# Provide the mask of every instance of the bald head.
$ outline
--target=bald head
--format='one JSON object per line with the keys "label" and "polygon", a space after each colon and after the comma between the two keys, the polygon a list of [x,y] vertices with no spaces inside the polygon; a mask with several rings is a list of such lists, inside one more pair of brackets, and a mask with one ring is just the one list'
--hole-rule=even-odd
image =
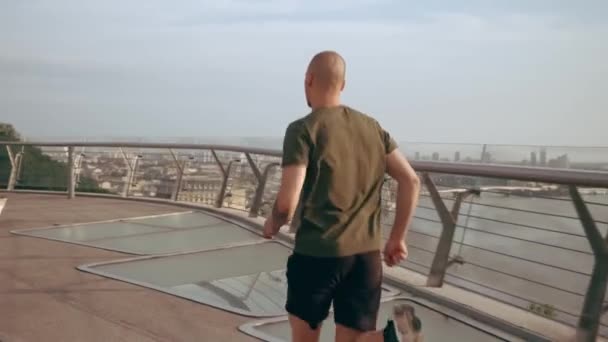
{"label": "bald head", "polygon": [[345,61],[339,54],[333,51],[323,51],[313,57],[308,67],[307,73],[316,88],[317,87],[326,91],[340,91],[344,88],[345,74]]}

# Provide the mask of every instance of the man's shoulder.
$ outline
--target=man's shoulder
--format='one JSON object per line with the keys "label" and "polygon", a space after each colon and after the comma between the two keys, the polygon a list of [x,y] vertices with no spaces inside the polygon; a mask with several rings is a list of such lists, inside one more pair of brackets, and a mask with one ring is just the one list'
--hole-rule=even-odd
{"label": "man's shoulder", "polygon": [[362,111],[355,109],[351,107],[345,107],[351,118],[352,119],[356,120],[365,127],[367,127],[375,131],[380,129],[381,127],[378,121],[371,115]]}
{"label": "man's shoulder", "polygon": [[310,113],[293,121],[288,124],[286,131],[286,136],[301,136],[309,133],[310,121],[310,117],[309,119]]}
{"label": "man's shoulder", "polygon": [[288,127],[288,131],[308,131],[314,130],[313,128],[317,126],[319,122],[323,120],[324,116],[318,111],[312,111],[289,123]]}
{"label": "man's shoulder", "polygon": [[346,107],[352,114],[360,119],[365,122],[373,125],[377,125],[378,121],[373,117],[369,114],[366,113],[350,107]]}
{"label": "man's shoulder", "polygon": [[306,128],[309,124],[310,120],[309,116],[311,115],[309,114],[304,116],[303,116],[295,120],[290,122],[287,127],[287,131],[300,130]]}

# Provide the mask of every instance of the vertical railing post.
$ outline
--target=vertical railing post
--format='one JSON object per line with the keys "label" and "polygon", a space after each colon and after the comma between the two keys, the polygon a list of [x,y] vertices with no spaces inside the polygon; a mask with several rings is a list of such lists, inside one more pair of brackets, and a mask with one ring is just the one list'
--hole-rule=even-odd
{"label": "vertical railing post", "polygon": [[17,178],[17,167],[18,169],[17,162],[17,158],[14,154],[10,145],[6,145],[6,148],[10,163],[11,166],[9,178],[7,186],[7,191],[14,191],[15,186]]}
{"label": "vertical railing post", "polygon": [[215,206],[219,208],[220,207],[221,207],[223,202],[225,190],[225,188],[227,184],[227,173],[215,150],[211,149],[211,153],[222,175],[222,184],[219,192],[216,198]]}
{"label": "vertical railing post", "polygon": [[246,158],[251,169],[255,177],[258,182],[261,180],[261,176],[262,177],[258,167],[253,159],[249,153],[245,153]]}
{"label": "vertical railing post", "polygon": [[276,167],[280,165],[279,163],[270,163],[265,167],[263,172],[261,175],[255,192],[253,201],[249,213],[249,217],[257,217],[261,206],[266,185],[268,177],[272,168]]}
{"label": "vertical railing post", "polygon": [[123,159],[128,169],[127,180],[123,188],[121,196],[124,197],[128,197],[130,193],[130,188],[132,187],[139,162],[139,160],[144,157],[138,153],[131,162],[127,155],[124,151],[122,147],[119,149],[123,157]]}
{"label": "vertical railing post", "polygon": [[463,263],[462,257],[451,261],[449,258],[461,205],[463,200],[468,196],[472,194],[478,194],[478,190],[470,190],[463,192],[457,194],[451,212],[448,209],[441,197],[433,181],[428,173],[424,173],[422,176],[441,221],[443,227],[431,267],[429,275],[427,279],[427,286],[432,287],[441,287],[444,281],[445,275],[449,266],[454,262]]}
{"label": "vertical railing post", "polygon": [[[184,170],[183,166],[185,166],[186,165],[182,165],[178,166],[178,174],[176,180],[176,185],[175,183],[172,199],[173,201],[177,201],[179,198],[179,194],[181,189]],[[180,162],[176,162],[177,165]],[[184,164],[186,163],[184,160]]]}
{"label": "vertical railing post", "polygon": [[135,172],[133,163],[130,161],[127,155],[124,151],[122,147],[119,149],[123,157],[123,159],[127,167],[128,174],[127,175],[127,181],[124,186],[122,192],[121,196],[124,197],[128,197],[130,188],[131,186],[134,175]]}
{"label": "vertical railing post", "polygon": [[68,198],[72,200],[75,196],[75,185],[74,168],[75,164],[74,153],[74,146],[69,146],[68,149],[68,165],[67,186],[67,190]]}
{"label": "vertical railing post", "polygon": [[17,166],[16,183],[21,181],[21,177],[23,160],[25,152],[25,146],[23,146],[22,145],[21,150],[17,155]]}
{"label": "vertical railing post", "polygon": [[481,163],[485,163],[490,161],[487,160],[487,144],[484,144],[482,147],[481,160],[480,158]]}
{"label": "vertical railing post", "polygon": [[174,187],[174,189],[172,192],[172,200],[177,201],[181,190],[183,176],[187,165],[187,160],[182,163],[181,163],[171,148],[169,150],[175,163],[178,173]]}
{"label": "vertical railing post", "polygon": [[134,187],[135,178],[138,166],[140,161],[142,157],[141,155],[137,155],[134,160],[133,162],[133,166],[131,170],[128,182],[128,184],[126,192],[125,197],[128,197],[130,193],[130,189],[133,185]]}
{"label": "vertical railing post", "polygon": [[75,181],[77,187],[79,183],[80,184],[81,175],[82,171],[82,162],[85,157],[85,154],[83,153],[79,153],[76,159],[75,165],[76,163],[76,167],[75,172],[76,170]]}
{"label": "vertical railing post", "polygon": [[[258,166],[249,153],[245,153],[245,156],[252,171],[256,180],[256,191],[262,181],[262,175],[260,171]],[[255,201],[255,195],[256,197],[255,193],[251,203],[247,203],[248,199],[249,198],[244,199],[246,200],[245,206],[250,205],[250,209],[249,214],[250,217],[256,217],[257,215],[252,216],[252,213],[253,201]]]}
{"label": "vertical railing post", "polygon": [[178,177],[176,183],[176,188],[174,194],[174,199],[176,202],[179,198],[179,195],[181,191],[183,182],[183,178],[186,168],[187,168],[188,160],[185,160],[178,168],[179,172]]}
{"label": "vertical railing post", "polygon": [[595,257],[594,264],[592,272],[578,324],[576,336],[576,340],[581,342],[596,341],[597,336],[599,329],[604,300],[608,283],[608,236],[604,239],[598,229],[583,199],[580,195],[576,186],[570,184],[569,191],[586,236],[590,244]]}
{"label": "vertical railing post", "polygon": [[231,169],[234,162],[239,162],[236,160],[231,160],[226,167],[221,186],[220,190],[216,199],[215,207],[220,208],[223,206],[223,203],[229,179]]}
{"label": "vertical railing post", "polygon": [[215,203],[215,207],[220,208],[222,207],[227,187],[231,169],[234,162],[241,162],[237,159],[230,160],[226,168],[225,169],[223,165],[216,153],[215,150],[210,150],[217,164],[219,169],[222,174],[222,183],[218,194]]}
{"label": "vertical railing post", "polygon": [[20,180],[21,168],[22,164],[23,154],[24,153],[20,152],[16,154],[15,158],[16,166],[16,170],[13,181],[12,180],[13,186],[14,188]]}

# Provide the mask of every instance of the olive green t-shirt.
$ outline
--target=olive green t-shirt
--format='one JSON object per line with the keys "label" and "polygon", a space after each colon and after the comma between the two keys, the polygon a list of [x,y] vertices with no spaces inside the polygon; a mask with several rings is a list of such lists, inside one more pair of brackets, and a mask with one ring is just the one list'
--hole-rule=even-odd
{"label": "olive green t-shirt", "polygon": [[298,225],[296,234],[295,251],[301,254],[322,257],[347,256],[381,249],[382,242],[380,217],[381,205],[381,191],[386,170],[386,155],[398,147],[396,143],[377,121],[370,117],[346,106],[318,109],[304,117],[291,123],[287,128],[284,140],[282,166],[307,165],[306,176],[302,191],[300,209],[294,220]]}

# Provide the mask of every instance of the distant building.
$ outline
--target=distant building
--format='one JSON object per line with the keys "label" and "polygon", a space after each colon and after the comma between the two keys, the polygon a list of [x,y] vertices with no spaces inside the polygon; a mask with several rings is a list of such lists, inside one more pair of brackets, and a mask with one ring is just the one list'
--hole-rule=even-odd
{"label": "distant building", "polygon": [[[178,200],[183,201],[208,204],[213,204],[220,190],[222,182],[221,178],[209,178],[209,176],[186,176],[182,181],[182,187],[179,193]],[[172,183],[170,187],[164,187],[163,190],[164,196],[171,196],[174,190],[174,186]]]}
{"label": "distant building", "polygon": [[547,164],[547,155],[546,148],[542,147],[540,151],[540,165],[542,166],[546,166]]}
{"label": "distant building", "polygon": [[458,151],[456,151],[454,155],[454,162],[459,162],[460,160],[460,152]]}
{"label": "distant building", "polygon": [[241,188],[239,189],[233,189],[230,193],[226,195],[225,199],[226,205],[232,208],[244,210],[249,209],[251,205],[250,200],[252,198],[253,192],[246,189]]}
{"label": "distant building", "polygon": [[438,161],[440,156],[438,152],[434,152],[432,155],[432,160],[434,161]]}
{"label": "distant building", "polygon": [[484,163],[488,163],[492,161],[492,156],[490,152],[483,152],[482,154],[482,158],[481,162]]}
{"label": "distant building", "polygon": [[420,152],[415,152],[415,160],[420,160]]}
{"label": "distant building", "polygon": [[556,168],[562,168],[567,169],[565,168],[570,168],[570,163],[569,158],[567,154],[565,154],[553,159],[549,160],[548,165],[549,167]]}
{"label": "distant building", "polygon": [[530,155],[530,164],[533,166],[537,166],[537,156],[536,152],[531,152]]}
{"label": "distant building", "polygon": [[156,190],[156,197],[166,199],[170,199],[175,188],[175,179],[177,178],[165,177],[167,176],[160,178],[160,183],[157,185]]}

